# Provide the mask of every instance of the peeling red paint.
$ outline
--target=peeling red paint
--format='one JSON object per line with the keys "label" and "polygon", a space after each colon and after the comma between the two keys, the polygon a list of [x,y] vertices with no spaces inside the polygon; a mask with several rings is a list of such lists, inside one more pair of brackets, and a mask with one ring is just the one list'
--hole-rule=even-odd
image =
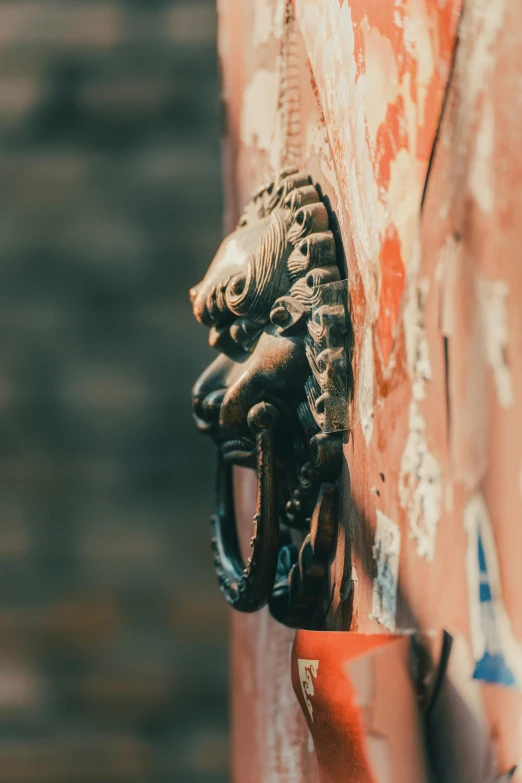
{"label": "peeling red paint", "polygon": [[405,272],[403,263],[401,259],[401,245],[396,229],[392,226],[383,240],[380,253],[381,283],[379,306],[379,313],[376,328],[380,343],[384,365],[388,365],[395,337],[400,312],[405,280]]}

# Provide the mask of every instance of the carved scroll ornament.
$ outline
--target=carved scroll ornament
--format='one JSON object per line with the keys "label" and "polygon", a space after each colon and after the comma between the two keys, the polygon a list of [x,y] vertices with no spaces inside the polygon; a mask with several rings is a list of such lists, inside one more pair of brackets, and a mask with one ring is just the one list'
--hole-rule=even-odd
{"label": "carved scroll ornament", "polygon": [[[337,248],[326,207],[308,176],[288,167],[255,192],[233,233],[224,240],[202,281],[190,293],[196,319],[210,328],[209,341],[220,353],[197,381],[193,391],[194,417],[199,430],[211,436],[217,445],[216,495],[212,526],[214,560],[220,586],[228,602],[239,611],[254,612],[268,603],[272,614],[284,624],[308,628],[321,626],[328,602],[327,569],[336,534],[337,488],[352,380],[351,359],[353,343],[345,281],[341,280]],[[233,464],[249,467],[257,471],[257,496],[250,555],[245,563],[240,550],[233,500]]]}

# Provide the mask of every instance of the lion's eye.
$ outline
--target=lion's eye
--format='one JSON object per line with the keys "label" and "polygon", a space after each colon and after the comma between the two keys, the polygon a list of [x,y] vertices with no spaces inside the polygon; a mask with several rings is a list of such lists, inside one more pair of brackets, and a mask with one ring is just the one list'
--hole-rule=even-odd
{"label": "lion's eye", "polygon": [[237,296],[243,293],[245,286],[246,280],[244,276],[238,275],[232,279],[229,285],[229,291],[233,296]]}

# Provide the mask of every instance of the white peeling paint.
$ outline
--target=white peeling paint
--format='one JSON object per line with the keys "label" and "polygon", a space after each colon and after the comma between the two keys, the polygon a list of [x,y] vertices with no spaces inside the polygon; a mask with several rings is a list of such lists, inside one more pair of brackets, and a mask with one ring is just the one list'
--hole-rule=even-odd
{"label": "white peeling paint", "polygon": [[[416,168],[412,164],[411,153],[402,148],[390,163],[390,177],[386,201],[392,222],[396,227],[405,254],[404,259],[408,273],[415,264],[415,258],[411,258],[417,251],[415,244],[418,235],[419,217],[417,206],[415,181],[416,177]],[[404,102],[408,107],[408,101]]]}
{"label": "white peeling paint", "polygon": [[475,139],[475,149],[470,168],[469,185],[475,199],[482,210],[489,215],[493,212],[494,204],[495,142],[495,117],[493,105],[490,101],[486,101],[482,109],[481,119]]}
{"label": "white peeling paint", "polygon": [[410,403],[407,440],[401,460],[399,479],[399,503],[408,515],[410,534],[417,544],[417,554],[430,561],[434,560],[437,530],[443,502],[443,490],[442,471],[436,458],[429,450],[426,439],[426,424],[418,403],[426,397],[425,386],[432,378],[432,372],[425,323],[425,310],[429,287],[429,278],[416,278],[420,265],[420,248],[418,237],[414,245],[411,267],[408,271],[408,286],[403,318],[408,371],[412,384],[412,399]]}
{"label": "white peeling paint", "polygon": [[429,278],[421,278],[418,282],[414,282],[410,285],[404,311],[404,323],[407,363],[409,375],[412,381],[412,395],[415,400],[425,399],[425,383],[432,379],[432,370],[430,360],[425,326],[424,311],[429,288]]}
{"label": "white peeling paint", "polygon": [[478,276],[478,289],[487,361],[493,373],[496,389],[498,402],[503,409],[510,409],[514,404],[513,385],[511,371],[506,358],[506,350],[509,340],[508,318],[506,301],[509,291],[507,283],[503,281],[490,281]]}
{"label": "white peeling paint", "polygon": [[254,17],[253,30],[253,43],[255,48],[270,41],[273,34],[274,11],[272,2],[265,0],[262,2],[256,2],[253,6]]}
{"label": "white peeling paint", "polygon": [[349,3],[339,4],[338,0],[328,0],[323,5],[297,0],[296,11],[321,97],[331,148],[338,151],[335,156],[342,194],[342,204],[350,213],[352,235],[367,301],[372,308],[369,319],[372,323],[377,317],[380,235],[385,225],[384,215],[372,167],[367,139],[366,112],[367,91],[365,73],[357,79],[357,65],[354,54],[354,32]]}
{"label": "white peeling paint", "polygon": [[397,97],[398,89],[398,73],[397,62],[390,40],[382,35],[377,28],[372,28],[367,25],[361,25],[364,42],[366,73],[366,113],[369,133],[372,146],[376,147],[378,128],[385,121],[389,102],[393,103]]}
{"label": "white peeling paint", "polygon": [[287,11],[289,3],[289,0],[277,0],[277,5],[274,17],[273,35],[276,40],[283,40],[286,27]]}
{"label": "white peeling paint", "polygon": [[[511,622],[503,601],[501,587],[501,578],[492,522],[484,499],[481,493],[477,491],[468,501],[464,510],[464,524],[468,537],[468,545],[466,555],[466,564],[469,595],[470,627],[472,650],[475,662],[480,661],[486,653],[493,655],[502,655],[520,687],[522,683],[522,645],[516,638],[512,631]],[[487,583],[491,596],[487,602],[480,602],[480,586],[483,582],[479,567],[478,550],[478,541],[480,535],[487,567]]]}
{"label": "white peeling paint", "polygon": [[391,631],[395,631],[398,578],[401,534],[398,525],[386,516],[379,510],[377,510],[377,524],[374,545],[372,549],[372,554],[377,566],[377,574],[373,581],[372,598],[372,611],[370,617],[374,618],[382,625]]}
{"label": "white peeling paint", "polygon": [[407,441],[401,460],[399,480],[399,501],[402,508],[406,511],[410,525],[410,534],[417,544],[417,554],[431,562],[434,558],[437,529],[441,514],[443,495],[442,471],[436,458],[429,450],[426,440],[426,424],[416,402],[411,400],[409,412],[409,429]]}
{"label": "white peeling paint", "polygon": [[269,43],[274,40],[281,40],[283,36],[286,5],[286,0],[258,0],[253,5],[254,16],[253,33],[253,43],[256,48],[264,44]]}
{"label": "white peeling paint", "polygon": [[302,693],[304,700],[312,721],[314,720],[313,713],[313,705],[310,697],[313,697],[315,693],[313,681],[317,677],[318,673],[319,661],[317,660],[298,659],[298,669]]}
{"label": "white peeling paint", "polygon": [[406,47],[417,60],[417,85],[419,121],[421,125],[424,125],[425,106],[428,89],[435,67],[433,48],[430,36],[430,18],[424,0],[409,0],[408,8],[410,13],[405,17],[404,34]]}
{"label": "white peeling paint", "polygon": [[366,443],[369,445],[373,434],[373,415],[374,381],[373,342],[371,325],[366,328],[363,342],[360,368],[358,378],[358,413]]}
{"label": "white peeling paint", "polygon": [[[353,22],[351,3],[337,0],[318,2],[295,1],[296,14],[318,87],[343,198],[342,205],[349,215],[351,236],[366,298],[368,319],[372,324],[378,316],[381,271],[379,261],[383,239],[391,227],[398,232],[403,263],[409,268],[419,220],[419,211],[424,182],[418,158],[418,132],[425,124],[425,103],[436,67],[435,51],[439,45],[432,36],[432,15],[428,12],[426,0],[409,0],[402,5],[409,27],[399,24],[396,29],[416,63],[416,68],[399,74],[391,42],[365,20]],[[399,95],[402,99],[401,123],[408,136],[407,148],[398,149],[390,164],[390,179],[379,186],[375,174],[378,132],[383,126],[389,107],[395,105]],[[365,57],[358,64],[355,52],[355,31],[364,37]]]}
{"label": "white peeling paint", "polygon": [[305,145],[304,156],[306,160],[314,156],[329,153],[329,148],[326,130],[324,123],[316,111],[314,111],[312,117],[307,116],[306,120],[305,139]]}
{"label": "white peeling paint", "polygon": [[262,68],[257,70],[244,92],[241,119],[241,140],[247,146],[274,153],[278,134],[278,103],[280,79],[280,70],[278,66],[273,72]]}

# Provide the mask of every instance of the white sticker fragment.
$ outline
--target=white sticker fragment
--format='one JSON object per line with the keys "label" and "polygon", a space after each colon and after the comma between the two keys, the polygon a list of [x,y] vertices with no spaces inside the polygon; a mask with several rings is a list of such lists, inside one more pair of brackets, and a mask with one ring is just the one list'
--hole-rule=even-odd
{"label": "white sticker fragment", "polygon": [[374,618],[382,625],[391,631],[395,631],[396,623],[396,609],[401,535],[399,526],[377,509],[377,523],[374,546],[371,551],[377,565],[377,574],[373,581],[372,602],[372,611],[370,617]]}
{"label": "white sticker fragment", "polygon": [[[436,458],[429,450],[426,439],[426,423],[417,402],[425,398],[425,384],[431,380],[432,374],[425,324],[425,309],[429,286],[429,281],[426,277],[419,280],[412,278],[408,291],[408,295],[404,312],[404,324],[408,370],[412,383],[412,399],[410,403],[408,437],[401,460],[399,480],[399,500],[408,517],[411,535],[417,544],[417,554],[430,561],[434,560],[437,529],[441,514],[443,495],[442,470]],[[416,260],[414,272],[420,261],[420,255]]]}
{"label": "white sticker fragment", "polygon": [[499,405],[505,409],[511,408],[514,402],[513,385],[511,371],[506,358],[506,350],[509,340],[507,308],[506,302],[509,290],[506,282],[499,280],[491,281],[478,276],[478,288],[487,360],[493,373]]}
{"label": "white sticker fragment", "polygon": [[298,659],[298,668],[301,687],[304,699],[312,721],[313,721],[313,706],[310,697],[314,696],[315,692],[314,688],[313,681],[317,676],[319,664],[319,660]]}
{"label": "white sticker fragment", "polygon": [[420,412],[416,402],[411,400],[409,412],[409,429],[407,441],[401,460],[399,479],[399,501],[402,508],[406,510],[410,525],[410,534],[417,544],[417,554],[432,562],[434,558],[437,529],[441,514],[443,495],[442,471],[436,458],[429,450],[426,439],[426,423]]}
{"label": "white sticker fragment", "polygon": [[477,492],[469,500],[464,510],[464,523],[468,538],[468,546],[466,556],[467,577],[469,593],[470,627],[473,656],[475,663],[473,678],[487,682],[520,689],[522,682],[522,646],[513,633],[510,620],[502,598],[500,573],[493,528],[486,504],[481,493]]}
{"label": "white sticker fragment", "polygon": [[417,400],[424,399],[425,395],[424,384],[432,379],[432,371],[429,354],[425,325],[424,311],[429,288],[429,279],[422,278],[410,288],[404,311],[404,322],[407,362],[409,375],[413,382],[412,391],[413,398]]}
{"label": "white sticker fragment", "polygon": [[374,387],[374,367],[372,334],[372,330],[371,326],[367,326],[364,336],[360,368],[358,382],[358,412],[364,437],[367,445],[370,443],[373,433],[373,420],[374,416],[373,411]]}

